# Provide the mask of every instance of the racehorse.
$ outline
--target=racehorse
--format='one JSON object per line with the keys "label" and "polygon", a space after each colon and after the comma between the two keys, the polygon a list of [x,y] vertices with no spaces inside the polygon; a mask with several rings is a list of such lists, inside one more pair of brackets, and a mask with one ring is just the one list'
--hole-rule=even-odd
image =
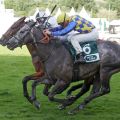
{"label": "racehorse", "polygon": [[[72,79],[73,62],[71,58],[71,56],[68,51],[60,41],[56,39],[52,40],[49,41],[48,44],[43,44],[42,39],[44,37],[42,32],[38,28],[34,26],[35,23],[31,21],[31,22],[26,23],[16,34],[16,35],[11,38],[7,43],[7,47],[12,50],[16,48],[25,44],[32,43],[36,46],[40,59],[43,63],[44,71],[45,71],[45,75],[40,78],[39,80],[35,81],[34,82],[32,86],[32,93],[31,100],[35,102],[39,102],[36,99],[36,86],[41,83],[42,84],[54,85],[54,86],[49,94],[48,93],[49,100],[63,104],[63,106],[67,106],[68,101],[72,101],[77,98],[69,99],[62,99],[54,98],[55,95],[60,93],[62,92],[70,85]],[[100,87],[99,91],[89,95],[81,104],[71,111],[71,113],[73,113],[79,110],[84,108],[89,102],[95,98],[106,94],[110,92],[110,86],[109,82],[112,75],[120,71],[120,45],[110,41],[98,41],[98,48],[100,56],[100,62],[93,63],[89,64],[81,64],[79,70],[80,68],[80,71],[79,76],[80,76],[79,80],[87,79],[99,73],[100,83]]]}
{"label": "racehorse", "polygon": [[[36,80],[40,78],[43,74],[43,70],[41,70],[41,62],[38,55],[37,56],[36,47],[34,45],[29,43],[30,44],[26,44],[27,47],[30,53],[32,58],[32,62],[35,68],[36,72],[37,73],[24,77],[23,82],[23,86],[24,96],[30,101],[28,102],[32,102],[29,97],[28,91],[27,88],[27,82],[30,80]],[[5,46],[8,40],[13,36],[14,36],[19,29],[25,25],[25,21],[24,21],[26,17],[23,17],[21,18],[11,25],[11,27],[6,31],[8,32],[5,32],[0,40],[0,45],[1,43],[4,47]],[[70,97],[71,92],[77,89],[82,87],[81,91],[80,92],[77,96],[78,97],[79,95],[79,97],[83,95],[85,93],[90,89],[90,85],[94,82],[92,81],[94,78],[94,76],[92,77],[87,80],[85,80],[84,84],[82,83],[79,84],[70,88],[70,90],[68,90],[67,95],[67,96],[69,95]],[[44,94],[47,95],[48,95],[48,88],[51,86],[45,85],[45,89],[43,91]],[[97,91],[95,90],[97,89],[93,88],[92,92]]]}
{"label": "racehorse", "polygon": [[[27,46],[27,50],[28,49],[30,54],[32,58],[32,62],[34,66],[36,73],[29,75],[24,77],[23,82],[24,95],[27,99],[29,97],[27,87],[27,82],[30,80],[35,80],[42,76],[44,74],[41,66],[41,61],[40,63],[39,57],[36,52],[36,48],[31,44],[29,44],[25,45]],[[25,25],[25,21],[23,21],[27,18],[25,17],[23,17],[19,19],[14,23],[10,26],[10,27],[2,36],[0,40],[0,44],[4,46],[6,46],[6,42],[15,34],[16,34],[17,31]],[[43,93],[46,94],[46,86]],[[28,100],[30,100],[29,98]]]}

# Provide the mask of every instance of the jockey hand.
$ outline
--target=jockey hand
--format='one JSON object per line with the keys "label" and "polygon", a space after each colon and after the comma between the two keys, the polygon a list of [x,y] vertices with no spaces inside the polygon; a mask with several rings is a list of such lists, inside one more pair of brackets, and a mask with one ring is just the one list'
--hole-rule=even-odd
{"label": "jockey hand", "polygon": [[45,29],[47,30],[42,31],[49,35],[51,35],[51,31],[50,33],[49,29]]}

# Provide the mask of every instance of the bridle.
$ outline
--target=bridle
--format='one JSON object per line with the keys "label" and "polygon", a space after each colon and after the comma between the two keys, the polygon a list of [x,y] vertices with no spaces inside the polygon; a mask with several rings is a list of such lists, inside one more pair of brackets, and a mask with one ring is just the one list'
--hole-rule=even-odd
{"label": "bridle", "polygon": [[[33,33],[34,35],[34,27],[36,26],[30,27],[30,26],[26,24],[28,29],[25,31],[28,31],[32,37],[34,41],[29,42],[29,45],[31,43],[32,45],[32,43],[36,44],[37,43],[48,44],[50,40],[50,37],[47,35],[49,34],[47,34],[40,29],[37,30],[41,30],[40,31],[43,35],[44,37],[39,41],[34,40]],[[17,44],[18,42],[20,47],[24,45],[23,44],[21,40],[21,38],[20,40],[17,36],[16,38],[16,35],[15,35],[11,37],[15,38]],[[26,35],[22,38],[23,40]],[[28,34],[27,32],[26,34]]]}

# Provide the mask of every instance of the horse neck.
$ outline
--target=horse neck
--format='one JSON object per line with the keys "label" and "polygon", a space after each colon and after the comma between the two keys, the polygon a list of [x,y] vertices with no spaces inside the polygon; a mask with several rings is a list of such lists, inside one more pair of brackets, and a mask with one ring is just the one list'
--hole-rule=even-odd
{"label": "horse neck", "polygon": [[[41,60],[46,60],[51,56],[54,54],[56,54],[56,53],[58,49],[56,46],[56,40],[54,41],[55,40],[51,40],[53,41],[47,44],[41,44],[41,43],[37,45],[37,49],[39,56]],[[60,50],[60,45],[59,48]],[[58,54],[58,53],[57,52],[57,54]]]}
{"label": "horse neck", "polygon": [[51,55],[52,57],[54,53],[54,56],[56,53],[58,58],[58,53],[61,52],[62,46],[64,48],[60,41],[59,41],[56,39],[54,39],[50,40],[50,42],[46,44],[40,43],[39,44],[40,38],[43,38],[44,37],[42,33],[41,35],[39,30],[38,32],[38,29],[34,29],[33,34],[34,32],[34,37],[31,38],[35,41],[38,41],[38,43],[35,43],[35,46],[39,57],[41,61],[46,61]]}
{"label": "horse neck", "polygon": [[26,45],[29,52],[32,57],[33,55],[36,51],[36,49],[32,44],[28,44]]}

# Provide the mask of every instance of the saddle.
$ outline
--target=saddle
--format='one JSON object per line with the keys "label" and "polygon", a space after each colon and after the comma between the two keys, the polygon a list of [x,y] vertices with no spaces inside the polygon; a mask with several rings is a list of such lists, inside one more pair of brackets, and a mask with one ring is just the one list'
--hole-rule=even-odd
{"label": "saddle", "polygon": [[[91,63],[99,61],[100,59],[97,46],[97,42],[95,41],[90,41],[86,42],[81,42],[79,43],[82,48],[82,49],[84,53],[84,55],[83,56],[86,62],[87,63]],[[72,57],[73,60],[77,59],[76,58],[76,52],[74,48],[70,42],[65,42],[63,43],[66,48],[70,53]]]}
{"label": "saddle", "polygon": [[[81,42],[79,43],[81,46],[84,53],[83,56],[85,60],[86,64],[96,62],[100,60],[100,59],[97,46],[97,42],[95,41],[90,41],[86,42]],[[73,65],[73,72],[72,81],[74,81],[74,82],[79,80],[80,79],[79,72],[80,74],[79,64],[81,63],[77,63]],[[70,53],[73,60],[74,62],[76,58],[76,52],[74,48],[70,42],[65,42],[63,43],[66,48],[69,52]]]}

